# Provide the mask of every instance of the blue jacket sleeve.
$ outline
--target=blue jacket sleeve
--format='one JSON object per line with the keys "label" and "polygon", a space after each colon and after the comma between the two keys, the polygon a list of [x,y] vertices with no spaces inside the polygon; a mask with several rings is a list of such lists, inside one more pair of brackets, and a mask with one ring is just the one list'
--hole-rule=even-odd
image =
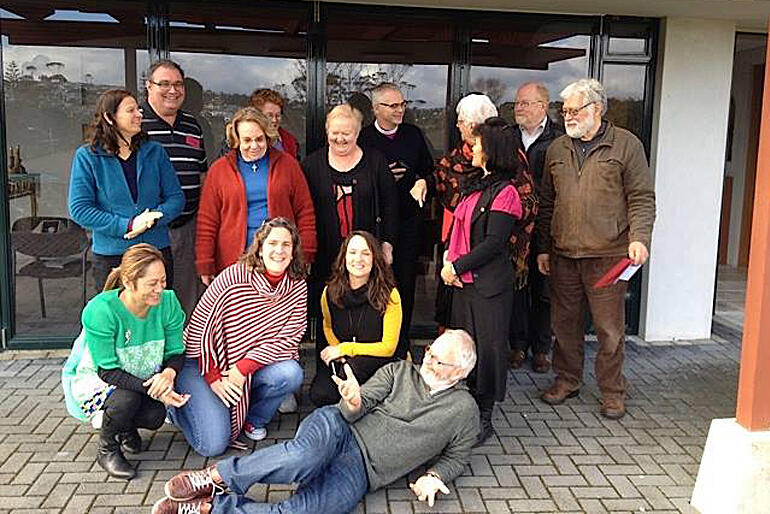
{"label": "blue jacket sleeve", "polygon": [[174,168],[165,150],[158,144],[153,153],[153,157],[159,169],[160,183],[160,194],[161,202],[154,210],[164,213],[162,217],[156,223],[161,226],[170,224],[182,211],[185,203],[185,198]]}
{"label": "blue jacket sleeve", "polygon": [[126,233],[131,218],[120,216],[102,209],[97,200],[97,191],[94,167],[102,165],[103,158],[96,156],[84,145],[76,151],[72,164],[68,198],[68,209],[73,220],[81,226],[93,231],[107,234],[114,237],[119,237]]}

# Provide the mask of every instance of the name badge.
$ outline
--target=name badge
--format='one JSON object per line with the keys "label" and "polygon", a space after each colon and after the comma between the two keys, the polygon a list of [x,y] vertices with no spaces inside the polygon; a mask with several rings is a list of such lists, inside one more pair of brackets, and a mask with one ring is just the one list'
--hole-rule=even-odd
{"label": "name badge", "polygon": [[201,143],[199,139],[193,136],[186,136],[185,141],[186,145],[187,145],[194,148],[199,149],[201,148]]}

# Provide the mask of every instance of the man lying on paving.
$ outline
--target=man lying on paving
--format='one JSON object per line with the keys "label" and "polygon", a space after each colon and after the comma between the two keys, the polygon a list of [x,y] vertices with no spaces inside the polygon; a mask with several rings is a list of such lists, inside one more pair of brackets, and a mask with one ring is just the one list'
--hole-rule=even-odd
{"label": "man lying on paving", "polygon": [[[422,366],[403,360],[386,365],[361,387],[349,367],[344,365],[345,377],[333,377],[342,398],[339,404],[317,409],[301,422],[294,439],[257,450],[246,457],[231,457],[204,470],[179,473],[165,484],[166,497],[154,504],[152,514],[225,513],[345,513],[353,510],[366,493],[383,487],[431,460],[438,457],[410,487],[420,501],[426,500],[432,507],[437,492],[450,493],[446,485],[462,473],[479,432],[479,411],[463,381],[474,367],[476,359],[475,345],[470,336],[462,330],[448,330],[427,347]],[[275,504],[255,502],[244,496],[250,487],[257,484],[298,483],[298,489],[287,499]]]}

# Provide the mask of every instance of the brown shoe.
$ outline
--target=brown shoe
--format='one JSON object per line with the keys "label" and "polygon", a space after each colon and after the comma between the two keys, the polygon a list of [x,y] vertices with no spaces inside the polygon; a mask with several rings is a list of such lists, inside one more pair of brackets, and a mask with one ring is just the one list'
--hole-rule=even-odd
{"label": "brown shoe", "polygon": [[509,360],[509,367],[512,369],[519,369],[522,365],[526,357],[526,352],[522,350],[512,350]]}
{"label": "brown shoe", "polygon": [[193,500],[210,500],[217,493],[223,490],[224,486],[215,482],[211,473],[213,466],[197,471],[187,471],[177,474],[167,481],[164,487],[164,491],[169,500],[176,502],[189,502]]}
{"label": "brown shoe", "polygon": [[568,398],[576,397],[579,393],[579,389],[571,389],[565,382],[556,379],[549,389],[542,393],[541,398],[545,403],[552,405],[558,405],[563,403]]}
{"label": "brown shoe", "polygon": [[209,514],[212,507],[210,503],[202,500],[195,500],[191,502],[178,502],[167,498],[163,498],[155,503],[150,514]]}
{"label": "brown shoe", "polygon": [[551,363],[546,353],[534,353],[532,361],[532,368],[535,373],[547,373],[551,367]]}
{"label": "brown shoe", "polygon": [[625,414],[624,399],[618,395],[608,395],[603,397],[602,401],[602,405],[600,409],[600,414],[604,417],[610,419],[621,419]]}

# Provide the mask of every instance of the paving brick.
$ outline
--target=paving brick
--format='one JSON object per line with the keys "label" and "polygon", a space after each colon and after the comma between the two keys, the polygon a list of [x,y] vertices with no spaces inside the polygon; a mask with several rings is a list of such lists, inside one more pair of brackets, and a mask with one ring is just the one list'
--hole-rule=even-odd
{"label": "paving brick", "polygon": [[586,479],[589,484],[593,486],[603,486],[610,485],[606,478],[601,472],[597,466],[587,465],[578,466],[579,471]]}
{"label": "paving brick", "polygon": [[458,487],[457,492],[459,496],[460,502],[463,508],[463,512],[485,512],[486,508],[482,500],[479,490],[474,488],[462,488]]}
{"label": "paving brick", "polygon": [[556,510],[556,506],[552,500],[542,500],[530,499],[528,500],[509,500],[508,504],[513,512],[550,512]]}
{"label": "paving brick", "polygon": [[618,493],[623,498],[632,498],[639,497],[640,493],[637,489],[626,476],[616,475],[608,475],[607,478]]}
{"label": "paving brick", "polygon": [[623,510],[628,511],[639,511],[650,510],[650,506],[645,499],[603,499],[602,502],[609,511],[619,511]]}
{"label": "paving brick", "polygon": [[479,490],[481,495],[484,500],[511,499],[527,498],[528,496],[527,491],[522,488],[505,488],[501,487],[499,488],[480,488]]}
{"label": "paving brick", "polygon": [[547,489],[544,486],[542,482],[540,477],[534,476],[536,477],[520,477],[520,480],[529,497],[532,498],[547,498],[549,497]]}
{"label": "paving brick", "polygon": [[573,495],[577,498],[618,498],[618,493],[611,487],[571,487],[570,489]]}

